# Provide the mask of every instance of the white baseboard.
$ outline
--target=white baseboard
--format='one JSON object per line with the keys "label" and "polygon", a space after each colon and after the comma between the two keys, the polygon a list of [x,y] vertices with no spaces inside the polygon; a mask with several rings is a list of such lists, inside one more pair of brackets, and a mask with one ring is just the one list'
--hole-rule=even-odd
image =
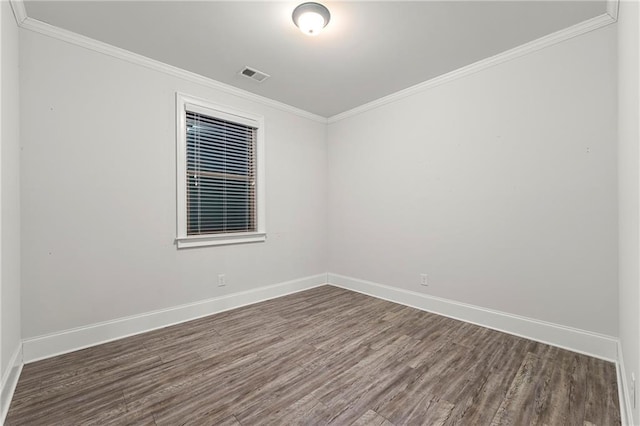
{"label": "white baseboard", "polygon": [[327,283],[327,274],[316,275],[241,292],[142,314],[90,325],[23,340],[23,352],[24,362],[28,363],[111,341],[195,319],[213,314],[316,287]]}
{"label": "white baseboard", "polygon": [[2,376],[0,391],[0,425],[4,424],[9,408],[13,396],[22,370],[23,364],[22,344],[19,344],[12,356],[9,362],[8,367]]}
{"label": "white baseboard", "polygon": [[617,362],[617,338],[574,328],[507,313],[402,289],[336,274],[328,273],[328,282],[332,285],[408,306],[482,326],[566,349],[613,362]]}
{"label": "white baseboard", "polygon": [[621,415],[621,424],[624,426],[634,426],[633,419],[632,403],[631,402],[629,390],[622,349],[620,341],[617,342],[617,349],[618,359],[616,364],[617,368],[617,372],[618,392]]}

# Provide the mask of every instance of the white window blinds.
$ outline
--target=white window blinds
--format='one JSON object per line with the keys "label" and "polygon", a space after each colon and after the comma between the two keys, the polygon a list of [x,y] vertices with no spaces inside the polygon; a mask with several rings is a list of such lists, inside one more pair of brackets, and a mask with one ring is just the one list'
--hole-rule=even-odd
{"label": "white window blinds", "polygon": [[186,110],[186,156],[187,236],[212,234],[252,232],[256,232],[256,144],[257,128],[249,125],[211,116],[198,112]]}

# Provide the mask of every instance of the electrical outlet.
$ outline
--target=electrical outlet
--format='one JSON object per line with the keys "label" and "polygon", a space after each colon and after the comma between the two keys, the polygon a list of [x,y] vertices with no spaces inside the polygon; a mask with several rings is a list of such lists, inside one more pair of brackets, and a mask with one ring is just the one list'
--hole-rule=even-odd
{"label": "electrical outlet", "polygon": [[428,275],[424,273],[423,273],[421,274],[420,275],[420,284],[423,286],[428,286]]}
{"label": "electrical outlet", "polygon": [[218,274],[218,286],[221,287],[226,286],[226,278],[225,274]]}

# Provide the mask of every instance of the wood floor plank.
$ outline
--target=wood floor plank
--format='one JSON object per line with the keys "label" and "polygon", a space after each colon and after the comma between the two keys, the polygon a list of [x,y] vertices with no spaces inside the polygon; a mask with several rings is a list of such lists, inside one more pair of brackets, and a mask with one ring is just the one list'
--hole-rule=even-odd
{"label": "wood floor plank", "polygon": [[[260,388],[264,390],[264,394],[253,393],[246,399],[236,406],[236,416],[242,424],[255,424],[268,415],[273,412],[278,412],[283,410],[295,403],[302,396],[307,395],[323,381],[327,379],[315,377],[309,371],[296,367],[292,369],[288,368],[283,369],[277,377],[268,381]],[[274,364],[271,368],[275,368]]]}
{"label": "wood floor plank", "polygon": [[39,425],[64,424],[67,419],[74,419],[79,424],[83,424],[94,418],[109,417],[126,413],[126,406],[120,386],[115,382],[91,388],[75,389],[63,394],[58,394],[52,398],[40,400],[35,403],[27,404],[15,410],[9,417],[9,423],[13,425]]}
{"label": "wood floor plank", "polygon": [[464,425],[569,424],[618,426],[620,422],[615,366],[611,363],[335,287],[323,286],[313,289],[25,365],[5,422],[8,426],[71,425],[284,425]]}
{"label": "wood floor plank", "polygon": [[[407,421],[409,416],[420,403],[429,403],[430,399],[439,396],[432,392],[437,389],[449,389],[449,378],[456,380],[463,376],[469,366],[465,365],[465,370],[459,368],[464,365],[468,350],[461,350],[456,343],[448,343],[435,352],[433,357],[429,358],[419,368],[411,370],[411,374],[407,375],[404,392],[399,393],[397,397],[381,405],[376,411],[395,424],[403,424]],[[425,399],[428,394],[431,398]]]}
{"label": "wood floor plank", "polygon": [[541,424],[578,424],[585,418],[586,395],[587,385],[586,381],[581,379],[587,376],[587,365],[582,358],[584,357],[575,353],[572,358],[560,359],[556,361],[557,366],[553,372],[550,383],[550,388],[554,390],[547,395],[546,400],[542,402],[543,406],[540,421]]}
{"label": "wood floor plank", "polygon": [[27,397],[15,400],[12,404],[11,408],[17,416],[27,424],[35,424],[45,419],[52,421],[66,413],[60,411],[59,406],[68,406],[68,410],[75,415],[91,417],[95,415],[93,411],[109,410],[116,406],[119,411],[127,411],[122,392],[122,381],[128,377],[147,370],[161,362],[157,356],[148,356],[143,358],[135,359],[123,364],[118,364],[104,371],[102,362],[92,374],[67,377],[59,383],[41,388],[40,392],[34,393]]}
{"label": "wood floor plank", "polygon": [[265,425],[271,425],[275,426],[284,425],[323,425],[327,424],[330,418],[330,412],[326,406],[311,396],[307,395],[294,403],[287,407],[283,407],[277,410],[270,411],[266,417],[258,422]]}
{"label": "wood floor plank", "polygon": [[339,395],[335,395],[325,404],[334,410],[335,414],[330,423],[339,425],[344,424],[350,424],[362,416],[370,407],[376,410],[380,406],[392,399],[405,388],[406,377],[410,372],[410,368],[404,367],[404,371],[400,374],[394,375],[370,376],[358,375],[358,379],[343,393]]}
{"label": "wood floor plank", "polygon": [[351,425],[353,426],[393,426],[389,421],[372,410],[369,410],[366,412]]}
{"label": "wood floor plank", "polygon": [[470,404],[459,402],[454,413],[446,423],[450,424],[456,423],[460,424],[489,425],[502,402],[505,398],[512,382],[529,349],[527,342],[522,340],[514,340],[507,338],[502,346],[497,350],[493,349],[494,357],[487,360],[490,365],[490,370],[486,379],[477,389]]}
{"label": "wood floor plank", "polygon": [[[407,411],[406,420],[403,424],[414,425],[420,425],[441,426],[446,424],[451,418],[455,405],[443,400],[431,397],[431,395],[425,395],[413,408]],[[461,424],[468,424],[466,423],[458,423]]]}
{"label": "wood floor plank", "polygon": [[528,353],[521,365],[491,424],[495,425],[516,424],[540,424],[541,411],[547,408],[543,405],[551,391],[549,385],[553,371],[556,366],[551,360]]}
{"label": "wood floor plank", "polygon": [[620,424],[620,416],[618,396],[616,383],[617,383],[615,366],[611,363],[601,360],[593,358],[588,358],[587,361],[585,421],[598,425],[616,424]]}

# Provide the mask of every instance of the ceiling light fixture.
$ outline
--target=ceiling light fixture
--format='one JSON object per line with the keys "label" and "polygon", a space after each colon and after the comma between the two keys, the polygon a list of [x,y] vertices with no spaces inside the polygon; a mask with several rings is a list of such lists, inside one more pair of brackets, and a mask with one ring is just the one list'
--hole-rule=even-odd
{"label": "ceiling light fixture", "polygon": [[330,12],[324,5],[313,2],[307,2],[301,4],[294,9],[292,16],[293,21],[298,28],[304,33],[311,36],[314,36],[320,33],[323,28],[330,22]]}

